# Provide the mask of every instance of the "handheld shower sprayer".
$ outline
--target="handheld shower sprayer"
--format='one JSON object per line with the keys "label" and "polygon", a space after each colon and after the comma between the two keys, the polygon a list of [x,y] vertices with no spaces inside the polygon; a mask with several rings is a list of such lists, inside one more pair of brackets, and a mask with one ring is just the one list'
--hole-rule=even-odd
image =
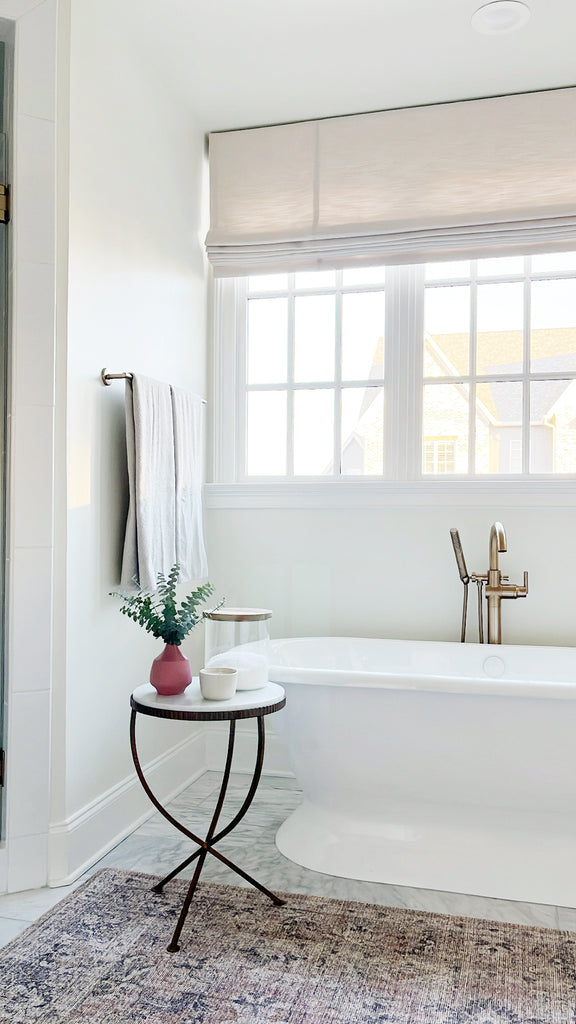
{"label": "handheld shower sprayer", "polygon": [[467,569],[458,529],[454,528],[450,528],[450,533],[461,581],[466,585],[469,583],[470,579]]}
{"label": "handheld shower sprayer", "polygon": [[470,579],[467,569],[458,529],[450,528],[450,534],[460,577],[464,587],[463,596],[463,604],[461,630],[461,642],[464,643],[466,638],[467,612],[468,600],[468,586]]}

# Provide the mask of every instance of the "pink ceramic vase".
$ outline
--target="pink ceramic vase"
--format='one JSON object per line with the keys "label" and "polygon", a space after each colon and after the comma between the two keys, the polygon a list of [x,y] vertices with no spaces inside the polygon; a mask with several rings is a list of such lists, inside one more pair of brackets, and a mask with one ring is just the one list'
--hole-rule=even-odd
{"label": "pink ceramic vase", "polygon": [[155,658],[152,664],[150,676],[150,681],[160,695],[166,696],[181,694],[191,682],[192,678],[190,664],[186,656],[182,654],[179,646],[166,644],[163,652]]}

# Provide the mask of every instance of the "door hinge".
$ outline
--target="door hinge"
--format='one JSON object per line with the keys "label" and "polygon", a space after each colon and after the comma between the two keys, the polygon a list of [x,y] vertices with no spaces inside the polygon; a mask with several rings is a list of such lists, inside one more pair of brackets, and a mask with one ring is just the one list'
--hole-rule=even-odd
{"label": "door hinge", "polygon": [[8,223],[10,220],[10,185],[0,185],[0,223]]}
{"label": "door hinge", "polygon": [[5,784],[4,771],[5,773],[5,751],[2,749],[0,749],[0,787],[3,787]]}

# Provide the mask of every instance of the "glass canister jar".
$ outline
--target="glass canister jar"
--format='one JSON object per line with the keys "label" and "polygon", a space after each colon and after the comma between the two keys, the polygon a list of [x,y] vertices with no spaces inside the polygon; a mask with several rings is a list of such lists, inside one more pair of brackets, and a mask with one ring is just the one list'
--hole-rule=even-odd
{"label": "glass canister jar", "polygon": [[229,667],[238,669],[238,690],[248,690],[261,688],[268,683],[269,639],[268,623],[272,615],[271,611],[266,609],[222,607],[205,615],[205,667]]}

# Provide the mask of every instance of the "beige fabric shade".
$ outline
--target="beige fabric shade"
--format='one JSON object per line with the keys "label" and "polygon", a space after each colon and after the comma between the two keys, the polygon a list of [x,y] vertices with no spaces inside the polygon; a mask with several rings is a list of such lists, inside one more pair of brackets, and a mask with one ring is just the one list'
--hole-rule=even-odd
{"label": "beige fabric shade", "polygon": [[395,263],[491,254],[576,247],[576,88],[387,111],[210,135],[211,223],[206,242],[209,258],[219,276],[269,271],[384,262]]}

